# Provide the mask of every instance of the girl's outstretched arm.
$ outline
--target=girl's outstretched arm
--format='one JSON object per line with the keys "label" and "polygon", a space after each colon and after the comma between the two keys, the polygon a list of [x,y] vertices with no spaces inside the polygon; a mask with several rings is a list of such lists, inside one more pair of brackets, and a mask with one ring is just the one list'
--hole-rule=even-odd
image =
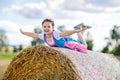
{"label": "girl's outstretched arm", "polygon": [[86,29],[82,29],[80,30],[73,30],[67,31],[60,33],[60,37],[63,37],[72,35],[72,34],[81,32]]}
{"label": "girl's outstretched arm", "polygon": [[20,32],[24,35],[35,38],[39,38],[38,34],[30,32],[26,32],[21,29],[20,28]]}

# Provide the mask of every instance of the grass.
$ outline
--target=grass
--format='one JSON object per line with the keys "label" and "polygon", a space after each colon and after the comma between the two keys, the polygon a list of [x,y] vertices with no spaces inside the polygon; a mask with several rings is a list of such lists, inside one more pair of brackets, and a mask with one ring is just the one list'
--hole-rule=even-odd
{"label": "grass", "polygon": [[120,61],[120,56],[115,56],[119,61]]}
{"label": "grass", "polygon": [[120,62],[120,56],[116,56],[113,54],[108,54],[110,57],[118,59]]}
{"label": "grass", "polygon": [[0,59],[11,59],[15,56],[13,54],[0,54]]}

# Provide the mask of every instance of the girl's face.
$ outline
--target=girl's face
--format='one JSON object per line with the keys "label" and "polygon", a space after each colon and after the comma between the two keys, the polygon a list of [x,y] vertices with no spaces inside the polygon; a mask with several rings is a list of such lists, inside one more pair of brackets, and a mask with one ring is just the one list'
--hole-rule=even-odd
{"label": "girl's face", "polygon": [[44,22],[42,26],[43,30],[45,34],[51,34],[53,30],[54,27],[52,26],[51,22]]}

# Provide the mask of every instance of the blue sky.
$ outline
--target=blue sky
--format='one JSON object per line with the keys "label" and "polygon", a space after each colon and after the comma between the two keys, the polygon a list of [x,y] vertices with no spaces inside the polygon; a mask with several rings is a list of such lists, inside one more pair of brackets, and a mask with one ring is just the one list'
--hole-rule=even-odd
{"label": "blue sky", "polygon": [[[4,29],[6,32],[7,37],[8,35],[9,44],[13,44],[16,45],[21,44],[28,45],[32,39],[32,38],[20,34],[19,29],[21,28],[25,31],[29,31],[33,32],[33,29],[36,27],[41,27],[41,23],[43,19],[47,18],[51,18],[55,21],[56,25],[57,26],[61,25],[65,25],[68,30],[72,30],[74,25],[83,22],[86,24],[90,25],[93,27],[91,29],[86,31],[86,34],[89,30],[91,32],[92,38],[93,36],[95,47],[94,45],[94,50],[98,50],[103,48],[102,47],[107,43],[104,41],[104,37],[109,37],[110,30],[112,29],[114,25],[120,25],[120,2],[119,0],[0,0],[0,29]],[[76,38],[75,34],[74,36],[73,34],[73,38]]]}

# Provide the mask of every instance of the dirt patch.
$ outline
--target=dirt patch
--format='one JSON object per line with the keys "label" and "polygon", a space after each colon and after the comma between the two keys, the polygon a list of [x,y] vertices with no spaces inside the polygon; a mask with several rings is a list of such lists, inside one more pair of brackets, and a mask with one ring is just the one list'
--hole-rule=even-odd
{"label": "dirt patch", "polygon": [[10,63],[11,59],[6,59],[8,60],[4,59],[0,59],[0,79],[1,80],[1,78],[2,78],[4,73],[7,68],[9,63]]}

